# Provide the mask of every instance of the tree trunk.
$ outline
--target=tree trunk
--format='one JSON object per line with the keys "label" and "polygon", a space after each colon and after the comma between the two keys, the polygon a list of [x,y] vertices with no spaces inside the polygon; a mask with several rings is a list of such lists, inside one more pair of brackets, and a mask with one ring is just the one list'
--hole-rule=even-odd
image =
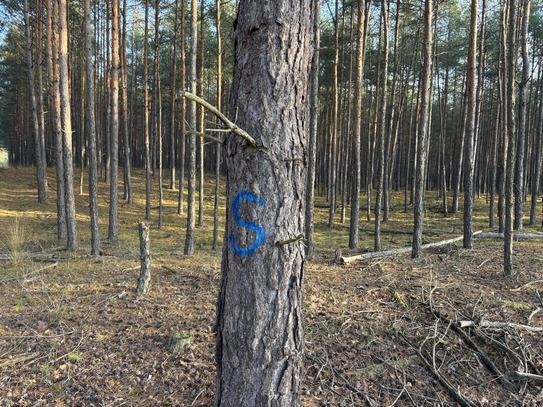
{"label": "tree trunk", "polygon": [[466,89],[467,87],[466,115],[464,151],[464,207],[463,221],[464,229],[464,236],[463,247],[469,249],[473,249],[473,201],[474,197],[473,186],[474,169],[475,161],[474,152],[475,124],[477,81],[476,53],[477,49],[477,24],[478,0],[472,0],[471,5],[471,13],[468,55],[467,80]]}
{"label": "tree trunk", "polygon": [[110,153],[110,190],[108,239],[114,243],[118,237],[118,160],[119,156],[118,152],[119,146],[118,138],[119,134],[119,0],[112,0],[111,6],[112,10],[111,14],[112,16],[112,46],[111,69],[111,116]]}
{"label": "tree trunk", "polygon": [[[200,136],[198,139],[198,190],[199,188],[198,197],[198,226],[203,226],[203,211],[204,189],[204,138]],[[198,94],[204,99],[204,66],[205,60],[204,37],[204,0],[200,0],[200,63],[198,75]],[[205,111],[203,106],[198,106],[198,131],[203,135],[205,131]]]}
{"label": "tree trunk", "polygon": [[[215,184],[214,207],[213,216],[214,220],[212,249],[217,251],[219,236],[219,217],[220,183],[220,176],[221,158],[222,144],[218,142],[214,144],[216,148],[215,165]],[[221,0],[216,0],[215,4],[216,8],[216,20],[217,42],[217,97],[216,106],[218,111],[222,111],[222,48],[221,25]]]}
{"label": "tree trunk", "polygon": [[[178,202],[177,213],[182,215],[183,211],[185,168],[185,148],[186,144],[185,125],[185,110],[186,103],[185,98],[181,98],[180,102],[180,110],[179,114],[180,118],[179,133],[179,161],[180,165],[179,178],[179,183]],[[181,37],[180,46],[180,89],[185,89],[186,66],[185,61],[185,0],[181,0],[181,32],[180,39]]]}
{"label": "tree trunk", "polygon": [[96,141],[95,101],[94,88],[94,67],[92,55],[92,47],[93,35],[91,27],[91,20],[90,0],[84,0],[84,7],[85,29],[85,38],[86,96],[86,113],[89,150],[89,201],[91,225],[91,255],[98,255],[100,250],[100,241],[98,217],[98,206],[97,195],[98,179],[97,164]]}
{"label": "tree trunk", "polygon": [[47,0],[46,30],[47,34],[47,73],[49,85],[50,101],[50,118],[54,141],[54,153],[56,173],[57,199],[57,236],[60,241],[66,239],[66,219],[65,196],[64,168],[62,150],[62,128],[60,114],[61,107],[60,100],[58,54],[59,49],[58,42],[58,33],[57,29],[58,25],[56,21],[57,15],[58,4],[57,0]]}
{"label": "tree trunk", "polygon": [[138,227],[140,244],[140,261],[141,265],[140,270],[140,275],[138,279],[137,288],[137,294],[139,295],[146,294],[148,291],[150,286],[151,272],[150,242],[150,237],[149,239],[150,231],[149,226],[144,223],[145,222],[140,222]]}
{"label": "tree trunk", "polygon": [[422,240],[422,231],[424,212],[425,173],[427,157],[428,131],[429,112],[430,104],[430,90],[431,84],[433,36],[432,30],[433,0],[425,0],[424,22],[424,35],[422,57],[423,67],[420,86],[421,92],[421,96],[420,117],[418,125],[419,129],[419,139],[417,149],[417,163],[415,171],[414,224],[413,242],[412,249],[412,258],[419,258],[421,254]]}
{"label": "tree trunk", "polygon": [[513,0],[508,0],[508,27],[507,44],[505,56],[506,78],[506,129],[504,135],[508,140],[506,171],[505,200],[504,256],[504,274],[509,277],[513,275],[513,266],[512,262],[513,244],[512,234],[514,211],[514,173],[516,154],[516,131],[514,123],[515,119],[514,111],[515,99],[516,55],[516,12],[515,8],[516,2]]}
{"label": "tree trunk", "polygon": [[337,205],[337,151],[339,135],[339,90],[338,86],[339,44],[339,0],[335,0],[334,29],[334,62],[332,100],[332,118],[330,138],[331,145],[330,146],[329,181],[329,200],[330,202],[328,227],[333,230],[335,221],[334,217]]}
{"label": "tree trunk", "polygon": [[170,98],[170,139],[169,137],[170,158],[169,162],[170,168],[170,182],[169,187],[171,190],[175,189],[176,165],[175,157],[176,159],[175,148],[175,133],[176,105],[175,107],[177,86],[176,82],[177,78],[177,48],[179,23],[179,0],[175,0],[174,22],[174,26],[173,28],[174,32],[172,48],[172,59],[171,64],[172,68],[171,73]]}
{"label": "tree trunk", "polygon": [[522,0],[523,13],[520,38],[521,44],[522,68],[522,77],[519,84],[519,110],[516,161],[515,159],[516,166],[515,170],[514,191],[515,202],[514,209],[514,230],[522,230],[523,224],[523,216],[525,196],[524,181],[525,176],[524,172],[525,158],[527,111],[527,88],[530,78],[530,62],[528,54],[528,28],[530,13],[530,0]]}
{"label": "tree trunk", "polygon": [[306,196],[307,201],[306,205],[305,222],[306,252],[308,259],[314,256],[314,209],[316,165],[318,125],[319,85],[319,66],[320,54],[319,50],[320,44],[320,0],[314,0],[313,5],[313,33],[314,51],[311,66],[310,82],[309,109],[308,157]]}
{"label": "tree trunk", "polygon": [[122,60],[121,67],[122,93],[121,91],[122,101],[122,127],[124,142],[124,198],[129,205],[133,202],[132,186],[131,163],[132,158],[129,132],[128,103],[128,97],[127,93],[128,81],[127,75],[128,67],[126,51],[127,25],[127,0],[123,0],[123,24],[122,35],[121,56]]}
{"label": "tree trunk", "polygon": [[[184,251],[184,255],[192,255],[194,251],[195,238],[194,234],[195,230],[195,197],[196,175],[196,136],[191,135],[188,140],[189,161],[188,174],[187,220],[187,224]],[[197,80],[197,36],[198,32],[197,28],[198,6],[197,0],[191,0],[191,41],[190,64],[190,91],[196,94]],[[196,130],[196,103],[191,101],[189,104],[188,116],[189,130],[193,131]]]}
{"label": "tree trunk", "polygon": [[149,221],[151,217],[151,157],[149,119],[149,101],[148,78],[148,66],[149,52],[148,48],[149,30],[148,26],[149,12],[149,0],[145,0],[144,40],[143,63],[143,86],[144,94],[143,98],[144,122],[145,156],[146,202],[146,212],[145,219]]}
{"label": "tree trunk", "polygon": [[[45,156],[43,135],[43,130],[40,132],[40,125],[38,116],[36,96],[36,86],[34,78],[34,65],[32,55],[32,42],[30,22],[28,7],[28,0],[24,0],[25,38],[26,54],[26,58],[28,77],[28,88],[30,103],[31,115],[31,119],[34,136],[35,154],[36,174],[38,194],[38,203],[45,203],[47,195],[46,163]],[[41,60],[41,54],[37,57]],[[37,47],[41,47],[40,43]]]}
{"label": "tree trunk", "polygon": [[[539,105],[539,115],[540,117],[538,126],[535,137],[537,145],[535,147],[534,168],[534,172],[532,180],[531,191],[530,225],[535,226],[537,222],[537,199],[539,194],[541,177],[542,158],[543,150],[543,99],[540,98]],[[540,95],[543,95],[543,78],[541,66],[539,68],[539,79]]]}
{"label": "tree trunk", "polygon": [[374,251],[381,251],[381,214],[385,172],[385,165],[389,165],[385,161],[387,154],[385,150],[385,139],[387,132],[387,125],[386,121],[387,115],[387,93],[389,49],[389,21],[387,5],[385,1],[381,1],[381,12],[383,33],[382,34],[383,57],[381,71],[381,106],[379,107],[380,115],[380,122],[376,137],[378,137],[378,175],[375,208],[375,224]]}
{"label": "tree trunk", "polygon": [[59,58],[61,117],[63,131],[62,132],[63,159],[64,169],[67,234],[67,249],[71,251],[77,250],[77,238],[76,219],[75,202],[73,184],[73,165],[72,142],[71,106],[70,99],[68,57],[68,35],[67,12],[67,4],[66,0],[58,0],[59,37],[60,43]]}
{"label": "tree trunk", "polygon": [[218,374],[216,398],[216,406],[278,406],[293,407],[301,405],[301,386],[303,339],[302,314],[302,280],[306,250],[298,240],[303,236],[306,199],[302,192],[306,183],[306,141],[308,129],[307,93],[311,58],[313,54],[312,2],[308,0],[247,0],[239,3],[235,35],[236,41],[232,104],[232,111],[238,111],[237,124],[256,139],[256,148],[237,138],[228,140],[226,154],[228,210],[225,248],[223,254],[221,287],[217,310],[217,364]]}

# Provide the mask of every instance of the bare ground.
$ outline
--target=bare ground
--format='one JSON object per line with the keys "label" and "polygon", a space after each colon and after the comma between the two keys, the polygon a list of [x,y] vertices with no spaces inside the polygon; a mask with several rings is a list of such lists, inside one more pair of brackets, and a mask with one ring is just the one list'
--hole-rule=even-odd
{"label": "bare ground", "polygon": [[[190,258],[182,257],[182,219],[172,213],[165,224],[172,225],[152,233],[153,266],[152,289],[147,296],[137,298],[135,292],[139,261],[136,224],[143,202],[122,209],[123,230],[118,244],[104,243],[102,257],[88,257],[88,237],[82,237],[82,249],[76,253],[65,253],[54,240],[54,205],[40,207],[34,203],[31,170],[5,169],[0,175],[0,228],[4,231],[0,253],[8,258],[0,261],[0,406],[212,406],[215,382],[213,323],[220,271],[220,255],[207,249],[208,238],[200,238],[198,254]],[[464,250],[459,243],[425,251],[422,259],[413,260],[407,255],[336,266],[332,249],[342,229],[328,235],[324,226],[318,228],[322,238],[316,258],[307,264],[305,284],[305,352],[303,392],[303,406],[452,406],[456,405],[499,406],[543,406],[543,332],[542,272],[543,252],[540,241],[515,242],[515,273],[513,279],[502,276],[501,241],[476,240],[474,250]],[[435,241],[450,237],[453,228],[429,220],[428,229],[445,231],[431,238]],[[409,237],[395,235],[386,240],[389,246],[402,246]],[[175,350],[170,347],[172,334],[183,339]],[[397,230],[407,230],[406,224],[398,223],[387,227]],[[87,197],[77,197],[83,213]],[[79,219],[82,236],[87,218]],[[173,193],[169,207],[174,209]]]}

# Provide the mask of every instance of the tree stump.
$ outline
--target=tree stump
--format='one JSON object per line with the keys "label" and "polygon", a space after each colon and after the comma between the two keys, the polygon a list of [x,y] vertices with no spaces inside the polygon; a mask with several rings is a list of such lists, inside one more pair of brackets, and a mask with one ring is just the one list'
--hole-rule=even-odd
{"label": "tree stump", "polygon": [[144,223],[145,222],[140,222],[138,228],[139,232],[140,244],[140,252],[141,268],[140,275],[138,279],[137,290],[138,295],[144,294],[148,292],[150,283],[151,275],[150,243],[149,236],[149,226]]}

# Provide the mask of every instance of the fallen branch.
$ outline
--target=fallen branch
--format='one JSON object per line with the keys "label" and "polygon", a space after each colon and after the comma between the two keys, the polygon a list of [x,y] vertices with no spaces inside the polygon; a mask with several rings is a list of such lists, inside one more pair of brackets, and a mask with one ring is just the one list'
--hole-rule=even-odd
{"label": "fallen branch", "polygon": [[37,353],[33,353],[26,355],[22,355],[12,358],[0,363],[0,368],[2,367],[11,365],[27,361],[33,359],[34,359],[39,356],[39,353],[35,352]]}
{"label": "fallen branch", "polygon": [[515,292],[523,290],[522,289],[534,284],[541,283],[543,283],[543,280],[536,280],[525,284],[524,285],[517,288],[511,289],[510,290],[511,292]]}
{"label": "fallen branch", "polygon": [[503,375],[486,354],[479,347],[462,328],[466,325],[457,323],[451,320],[429,305],[431,311],[435,317],[444,321],[452,327],[452,328],[464,341],[481,359],[497,380],[508,390],[513,392],[518,390],[516,386],[504,377]]}
{"label": "fallen branch", "polygon": [[401,332],[399,334],[406,343],[412,348],[413,348],[417,355],[424,365],[442,386],[446,388],[451,395],[461,406],[466,407],[474,407],[477,405],[475,403],[461,395],[449,381],[449,380],[442,375],[422,353],[420,349],[416,348]]}
{"label": "fallen branch", "polygon": [[511,328],[525,330],[532,332],[543,332],[543,327],[534,327],[526,325],[516,323],[508,322],[497,322],[489,321],[482,319],[479,323],[472,321],[460,321],[460,327],[469,327],[476,326],[482,328],[496,328],[500,329],[505,328]]}
{"label": "fallen branch", "polygon": [[[543,234],[522,234],[517,233],[513,234],[513,240],[517,241],[522,240],[543,239]],[[502,233],[482,233],[478,235],[478,238],[483,239],[504,239],[504,234]]]}
{"label": "fallen branch", "polygon": [[[347,257],[339,257],[339,264],[347,264],[358,260],[365,259],[369,259],[385,257],[400,254],[411,252],[412,247],[403,247],[405,248],[394,249],[385,251],[377,252],[372,252],[366,253],[359,255]],[[422,249],[427,249],[429,248],[442,246],[453,243],[463,240],[463,236],[452,238],[441,241],[422,245]],[[482,233],[482,231],[477,231],[473,233],[474,236],[478,235]]]}
{"label": "fallen branch", "polygon": [[506,374],[506,375],[509,380],[522,381],[543,381],[543,376],[535,374],[519,372],[515,371],[511,371]]}

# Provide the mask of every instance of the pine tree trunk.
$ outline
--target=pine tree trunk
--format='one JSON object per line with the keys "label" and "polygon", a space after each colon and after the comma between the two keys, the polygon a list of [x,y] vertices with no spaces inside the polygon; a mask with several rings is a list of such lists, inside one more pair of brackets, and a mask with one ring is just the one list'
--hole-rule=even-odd
{"label": "pine tree trunk", "polygon": [[[217,251],[219,236],[219,215],[220,193],[220,176],[221,158],[222,144],[218,142],[216,143],[215,170],[215,183],[214,206],[213,216],[214,220],[212,249]],[[222,111],[222,47],[221,24],[221,0],[216,0],[215,4],[216,8],[216,20],[217,42],[217,97],[216,106],[219,111]]]}
{"label": "pine tree trunk", "polygon": [[[182,215],[183,211],[185,170],[185,148],[186,144],[185,125],[185,116],[186,108],[185,110],[186,103],[185,98],[181,98],[180,102],[179,139],[179,164],[180,168],[179,173],[179,183],[178,202],[177,213]],[[185,78],[186,74],[185,57],[185,0],[181,0],[181,31],[180,36],[181,40],[180,45],[180,89],[185,89]]]}
{"label": "pine tree trunk", "polygon": [[527,88],[531,75],[530,62],[528,54],[528,28],[530,13],[530,0],[522,0],[523,11],[520,40],[521,44],[522,68],[522,77],[519,84],[519,112],[517,142],[517,152],[515,173],[514,190],[515,203],[514,208],[514,230],[522,230],[523,224],[523,216],[525,196],[524,182],[525,174],[524,174],[527,119]]}
{"label": "pine tree trunk", "polygon": [[149,0],[145,0],[144,42],[143,61],[143,85],[144,93],[143,100],[144,120],[143,127],[144,125],[145,155],[146,192],[146,212],[145,219],[149,221],[151,217],[151,157],[149,119],[149,101],[148,78],[148,66],[149,52],[148,48],[149,30],[148,26],[149,12]]}
{"label": "pine tree trunk", "polygon": [[111,6],[112,10],[111,14],[112,16],[112,46],[111,69],[111,116],[110,153],[110,190],[108,239],[114,243],[118,237],[118,163],[119,153],[118,155],[119,145],[118,139],[119,133],[119,0],[112,0]]}
{"label": "pine tree trunk", "polygon": [[[195,234],[195,226],[196,222],[195,215],[195,198],[196,176],[196,136],[191,135],[188,140],[188,153],[189,158],[188,173],[187,219],[187,224],[184,251],[185,256],[194,254]],[[190,70],[189,74],[190,82],[190,91],[196,94],[197,80],[197,36],[198,32],[197,28],[198,6],[197,0],[191,0],[191,41],[190,64]],[[188,121],[191,131],[196,130],[197,123],[196,112],[196,103],[191,101],[189,104],[188,115]]]}
{"label": "pine tree trunk", "polygon": [[175,189],[176,165],[175,142],[176,120],[176,109],[175,102],[176,104],[177,80],[177,50],[179,22],[179,0],[175,0],[174,23],[173,31],[174,30],[172,49],[171,74],[170,99],[170,128],[169,149],[170,157],[169,161],[170,169],[170,180],[169,187],[172,191]]}
{"label": "pine tree trunk", "polygon": [[320,44],[320,0],[314,0],[313,5],[313,31],[314,51],[311,66],[310,82],[309,109],[308,157],[308,161],[306,193],[307,201],[306,205],[305,222],[306,252],[308,259],[314,256],[314,208],[315,190],[316,168],[318,124],[319,66],[320,54],[319,50]]}
{"label": "pine tree trunk", "polygon": [[124,198],[129,205],[133,202],[132,186],[131,163],[132,158],[129,132],[128,103],[127,86],[128,88],[128,68],[126,48],[127,29],[127,0],[123,0],[123,23],[122,36],[121,55],[122,61],[121,65],[122,113],[122,129],[124,141]]}
{"label": "pine tree trunk", "polygon": [[238,138],[230,138],[227,143],[226,154],[228,210],[225,248],[223,256],[221,288],[218,304],[217,360],[218,374],[216,398],[216,406],[276,406],[295,407],[301,405],[301,388],[303,337],[302,316],[302,280],[305,258],[305,250],[301,241],[304,229],[306,170],[305,165],[308,116],[307,104],[310,64],[313,53],[312,4],[311,0],[247,0],[240,3],[235,34],[236,41],[232,104],[232,111],[238,111],[237,124],[256,139],[256,148]]}
{"label": "pine tree trunk", "polygon": [[412,252],[412,258],[420,258],[422,247],[422,231],[424,212],[425,173],[427,157],[428,131],[430,100],[431,74],[433,39],[432,26],[433,0],[425,0],[424,22],[424,35],[422,57],[423,67],[420,86],[421,94],[420,118],[418,124],[419,141],[417,147],[417,162],[415,170],[414,218],[414,226]]}
{"label": "pine tree trunk", "polygon": [[84,0],[84,6],[85,28],[85,40],[86,94],[86,112],[89,152],[89,201],[91,225],[91,255],[98,255],[100,250],[100,242],[98,216],[97,190],[98,184],[96,141],[95,100],[94,89],[94,68],[92,54],[92,45],[93,37],[90,18],[91,20],[90,0]]}
{"label": "pine tree trunk", "polygon": [[57,22],[52,22],[56,18],[58,5],[57,0],[47,0],[46,27],[47,72],[50,98],[50,117],[53,136],[56,177],[57,194],[56,198],[57,206],[57,236],[60,241],[66,239],[66,228],[65,189],[63,173],[64,169],[62,151],[62,129],[60,115],[60,101],[58,57],[58,33],[56,29],[58,26]]}
{"label": "pine tree trunk", "polygon": [[36,91],[36,86],[34,78],[34,64],[32,56],[32,42],[30,22],[28,7],[28,0],[24,0],[25,38],[26,58],[28,77],[28,90],[30,102],[32,128],[34,135],[35,156],[36,174],[38,194],[38,203],[45,203],[47,195],[46,164],[45,159],[45,152],[41,149],[44,148],[43,139],[43,131],[40,132],[40,128],[37,108]]}
{"label": "pine tree trunk", "polygon": [[472,0],[471,5],[471,13],[469,43],[468,54],[467,81],[466,88],[467,86],[466,119],[466,125],[464,148],[464,211],[463,215],[464,235],[463,247],[469,249],[473,248],[473,201],[474,197],[473,182],[475,161],[474,152],[475,126],[477,74],[476,60],[477,42],[477,24],[478,0]]}
{"label": "pine tree trunk", "polygon": [[67,233],[67,249],[71,251],[77,250],[78,243],[77,240],[76,217],[74,192],[73,185],[73,166],[72,143],[71,106],[70,99],[68,57],[68,35],[67,12],[67,5],[66,0],[58,0],[59,38],[60,42],[59,57],[61,118],[62,124],[62,138],[65,190]]}
{"label": "pine tree trunk", "polygon": [[385,139],[387,132],[387,126],[386,122],[387,114],[387,93],[389,42],[388,35],[389,25],[388,10],[384,0],[381,5],[382,29],[383,27],[382,37],[383,57],[381,71],[381,97],[379,110],[380,112],[380,123],[378,127],[378,135],[376,131],[376,137],[378,137],[378,174],[376,195],[375,208],[375,222],[374,251],[381,251],[381,216],[385,171],[385,165],[389,165],[385,161],[386,154],[385,147]]}

